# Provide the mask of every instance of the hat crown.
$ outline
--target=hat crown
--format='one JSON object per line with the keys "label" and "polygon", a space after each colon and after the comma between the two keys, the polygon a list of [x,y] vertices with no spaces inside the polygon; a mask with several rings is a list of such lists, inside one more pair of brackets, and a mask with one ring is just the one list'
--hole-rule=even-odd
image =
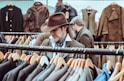
{"label": "hat crown", "polygon": [[60,12],[55,14],[54,14],[49,17],[48,24],[49,27],[60,26],[67,24],[68,24],[67,20],[64,14],[65,13]]}

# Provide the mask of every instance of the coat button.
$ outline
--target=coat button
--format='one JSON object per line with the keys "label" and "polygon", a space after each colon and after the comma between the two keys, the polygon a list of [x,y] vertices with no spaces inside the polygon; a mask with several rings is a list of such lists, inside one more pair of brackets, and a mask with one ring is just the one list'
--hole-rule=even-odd
{"label": "coat button", "polygon": [[9,21],[12,22],[12,20]]}
{"label": "coat button", "polygon": [[9,30],[12,31],[12,29]]}
{"label": "coat button", "polygon": [[12,24],[10,24],[10,27],[12,27]]}

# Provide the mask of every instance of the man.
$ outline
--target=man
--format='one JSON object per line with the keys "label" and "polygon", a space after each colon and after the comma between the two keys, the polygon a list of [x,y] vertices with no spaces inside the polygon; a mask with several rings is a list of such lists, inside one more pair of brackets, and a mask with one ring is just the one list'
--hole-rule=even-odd
{"label": "man", "polygon": [[[54,14],[49,17],[48,21],[47,26],[42,27],[41,30],[45,32],[50,32],[51,36],[50,34],[49,39],[45,39],[42,44],[42,46],[46,46],[57,47],[63,47],[61,48],[68,47],[83,47],[81,48],[86,47],[82,44],[81,44],[75,40],[71,38],[67,32],[67,30],[69,26],[69,24],[64,14],[65,13],[59,12],[58,12]],[[50,59],[57,56],[61,56],[67,61],[69,58],[75,56],[72,54],[73,55],[69,54],[56,53],[50,54],[52,53],[48,52],[47,55],[49,59]]]}
{"label": "man", "polygon": [[[81,43],[85,45],[86,48],[93,48],[94,46],[94,41],[91,31],[90,33],[90,29],[89,31],[85,26],[84,22],[81,20],[79,16],[77,16],[73,18],[70,23],[72,26],[73,27],[69,27],[69,31],[70,29],[72,33],[73,30],[73,32],[77,32],[76,33],[75,37],[72,38],[76,38],[74,39]],[[87,55],[89,54],[85,55],[85,58],[91,58],[93,62],[97,67],[99,62],[100,64],[100,56],[98,55]],[[80,54],[79,57],[82,57]],[[84,59],[84,56],[83,57]]]}
{"label": "man", "polygon": [[[76,34],[75,39],[79,42],[85,45],[85,47],[89,48],[93,48],[94,46],[94,40],[92,34],[84,25],[83,21],[77,16],[73,18],[70,23],[72,24],[72,31],[70,32],[74,31]],[[69,29],[71,29],[70,27]]]}

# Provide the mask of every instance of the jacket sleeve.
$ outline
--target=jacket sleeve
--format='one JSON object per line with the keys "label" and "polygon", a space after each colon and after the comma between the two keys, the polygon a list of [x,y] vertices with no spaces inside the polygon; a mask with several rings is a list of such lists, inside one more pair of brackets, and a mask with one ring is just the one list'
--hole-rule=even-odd
{"label": "jacket sleeve", "polygon": [[122,38],[124,38],[124,8],[122,8]]}
{"label": "jacket sleeve", "polygon": [[28,25],[29,21],[33,20],[32,12],[30,8],[29,8],[25,16],[24,17],[24,21],[23,25],[24,31],[25,31],[29,32],[30,30]]}
{"label": "jacket sleeve", "polygon": [[40,46],[42,44],[43,40],[47,39],[50,35],[50,33],[41,33],[37,38],[35,44],[34,42],[34,46]]}
{"label": "jacket sleeve", "polygon": [[104,9],[100,18],[98,28],[97,35],[98,37],[104,35],[102,34],[107,34],[108,32],[106,28],[107,28],[107,21],[105,15],[106,15],[105,10],[107,9]]}

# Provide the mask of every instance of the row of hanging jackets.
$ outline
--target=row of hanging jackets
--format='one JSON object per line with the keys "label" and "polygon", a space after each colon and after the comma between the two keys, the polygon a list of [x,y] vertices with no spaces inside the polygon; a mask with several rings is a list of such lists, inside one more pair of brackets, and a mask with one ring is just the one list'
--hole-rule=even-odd
{"label": "row of hanging jackets", "polygon": [[[92,62],[92,60],[88,58],[87,59],[83,59],[77,58],[78,59],[70,58],[67,62],[66,64],[65,60],[61,57],[56,57],[51,59],[50,62],[48,61],[47,57],[43,56],[41,56],[41,57],[36,54],[32,55],[28,55],[22,54],[22,55],[20,58],[17,53],[8,53],[8,57],[6,54],[3,59],[0,60],[0,81],[115,81],[120,80],[120,81],[124,80],[122,75],[124,74],[122,73],[124,68],[123,69],[124,63],[123,65],[124,59],[122,63],[121,62],[117,62],[116,65],[112,65],[110,61],[107,61],[107,62],[103,64],[102,70],[94,65]],[[119,77],[117,76],[120,75]],[[122,70],[121,68],[122,66]],[[36,59],[37,58],[39,59]]]}
{"label": "row of hanging jackets", "polygon": [[0,31],[3,32],[24,32],[22,31],[29,32],[41,32],[40,28],[41,26],[45,21],[48,17],[49,16],[49,12],[47,8],[48,7],[46,7],[40,2],[35,2],[32,7],[30,7],[27,11],[26,15],[23,15],[21,9],[13,4],[9,5],[9,4],[6,6],[2,8],[1,7],[0,14]]}
{"label": "row of hanging jackets", "polygon": [[[28,45],[30,49],[30,46],[40,46],[36,44],[39,43],[37,40],[36,42],[36,37],[40,36],[42,35],[37,35],[39,34],[35,35],[4,35],[5,37],[5,41],[9,44],[24,45]],[[104,63],[108,60],[111,60],[113,63],[114,65],[117,61],[121,62],[123,58],[123,56],[114,56],[108,55],[110,56],[106,55],[94,55],[95,58],[93,58],[91,57],[93,61],[96,66],[101,68]],[[23,53],[27,54],[31,54],[36,51],[27,50],[15,49],[9,49],[7,50],[6,48],[6,52],[9,51],[9,52],[13,52],[17,53],[21,55]],[[121,44],[118,44],[112,45],[108,43],[107,45],[106,43],[106,49],[111,49],[109,50],[114,49],[119,49],[117,50],[121,49],[124,49],[124,45],[120,43]],[[104,44],[98,45],[100,44],[96,44],[95,43],[94,48],[98,49],[101,48],[105,49]],[[40,41],[42,43],[41,41],[43,41],[43,39],[40,39]],[[41,52],[39,51],[35,53]],[[117,45],[118,47],[119,48],[116,47]],[[88,53],[87,55],[89,55]],[[43,37],[44,39],[44,36]]]}

